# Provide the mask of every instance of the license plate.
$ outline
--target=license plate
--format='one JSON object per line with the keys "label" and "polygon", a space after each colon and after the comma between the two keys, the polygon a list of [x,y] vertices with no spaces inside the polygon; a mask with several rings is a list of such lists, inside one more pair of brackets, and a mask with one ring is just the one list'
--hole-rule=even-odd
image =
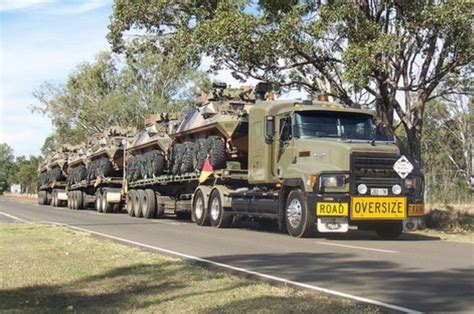
{"label": "license plate", "polygon": [[370,193],[371,195],[376,196],[387,196],[388,194],[388,189],[384,188],[371,188]]}
{"label": "license plate", "polygon": [[423,216],[424,214],[424,204],[409,204],[408,207],[408,215],[411,216]]}
{"label": "license plate", "polygon": [[406,218],[406,197],[353,197],[351,203],[351,219],[393,219],[397,220]]}
{"label": "license plate", "polygon": [[318,217],[323,216],[347,216],[348,214],[348,204],[346,203],[330,202],[318,202],[317,205],[316,212]]}

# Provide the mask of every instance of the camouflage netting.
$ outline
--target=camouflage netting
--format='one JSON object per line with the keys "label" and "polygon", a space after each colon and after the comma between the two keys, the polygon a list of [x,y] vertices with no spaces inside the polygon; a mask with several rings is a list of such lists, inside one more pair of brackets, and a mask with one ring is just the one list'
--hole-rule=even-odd
{"label": "camouflage netting", "polygon": [[39,176],[38,180],[38,184],[39,186],[50,185],[54,182],[57,181],[61,181],[65,179],[64,175],[60,169],[56,167],[46,172],[41,173]]}
{"label": "camouflage netting", "polygon": [[108,158],[105,157],[93,160],[88,164],[86,174],[87,179],[91,180],[95,179],[99,177],[105,177],[109,176],[112,172],[113,169],[111,161]]}
{"label": "camouflage netting", "polygon": [[66,182],[69,184],[75,184],[79,183],[87,177],[87,171],[85,166],[83,165],[79,165],[79,166],[72,168],[68,169],[68,177]]}
{"label": "camouflage netting", "polygon": [[162,152],[157,150],[153,150],[141,155],[134,156],[128,159],[126,170],[128,181],[135,181],[141,179],[152,178],[163,174],[164,164],[164,157]]}

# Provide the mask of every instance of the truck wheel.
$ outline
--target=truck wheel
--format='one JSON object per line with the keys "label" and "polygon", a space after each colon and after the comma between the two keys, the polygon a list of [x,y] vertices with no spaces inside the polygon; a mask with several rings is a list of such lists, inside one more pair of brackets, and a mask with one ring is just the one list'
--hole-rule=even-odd
{"label": "truck wheel", "polygon": [[58,207],[58,204],[57,193],[58,192],[54,191],[52,193],[52,206],[54,207]]}
{"label": "truck wheel", "polygon": [[111,213],[113,210],[113,205],[108,202],[107,199],[107,190],[104,190],[104,191],[101,198],[102,202],[101,209],[102,207],[102,212],[107,213]]}
{"label": "truck wheel", "polygon": [[207,207],[204,198],[203,191],[199,190],[195,193],[194,197],[193,206],[193,216],[194,214],[196,224],[200,226],[209,226],[210,222]]}
{"label": "truck wheel", "polygon": [[150,155],[151,159],[151,177],[155,176],[159,176],[163,174],[164,166],[164,156],[162,152],[157,150],[153,150]]}
{"label": "truck wheel", "polygon": [[72,191],[71,196],[71,209],[76,209],[77,203],[77,191]]}
{"label": "truck wheel", "polygon": [[226,154],[226,147],[225,142],[223,138],[219,136],[210,136],[208,140],[209,142],[209,156],[210,162],[213,167],[214,170],[223,169],[226,167],[226,163],[227,159]]}
{"label": "truck wheel", "polygon": [[288,195],[285,212],[287,230],[290,235],[294,237],[307,237],[311,236],[314,232],[315,228],[315,218],[313,214],[308,210],[306,200],[303,193],[298,189],[294,190]]}
{"label": "truck wheel", "polygon": [[135,196],[133,201],[134,203],[133,208],[134,206],[134,211],[135,217],[142,217],[142,213],[141,200],[143,197],[144,190],[136,190]]}
{"label": "truck wheel", "polygon": [[44,198],[45,194],[44,191],[38,191],[37,196],[38,200],[38,204],[40,205],[44,205],[45,201],[45,196]]}
{"label": "truck wheel", "polygon": [[45,204],[47,205],[51,205],[52,200],[52,196],[51,193],[47,192],[46,193],[46,202]]}
{"label": "truck wheel", "polygon": [[102,194],[100,190],[98,189],[96,193],[96,199],[95,203],[96,211],[98,212],[102,212]]}
{"label": "truck wheel", "polygon": [[213,227],[222,228],[226,228],[230,226],[232,221],[232,215],[224,210],[222,203],[220,194],[218,190],[214,190],[211,194],[209,202],[209,214],[210,222]]}
{"label": "truck wheel", "polygon": [[136,192],[135,190],[130,190],[127,195],[127,202],[126,209],[129,216],[133,217],[135,216],[134,203],[135,196]]}
{"label": "truck wheel", "polygon": [[147,189],[143,191],[141,199],[141,205],[143,217],[148,219],[153,218],[156,216],[156,202],[155,195],[154,191],[150,189]]}
{"label": "truck wheel", "polygon": [[389,240],[392,239],[397,239],[401,234],[403,229],[402,222],[380,222],[382,223],[378,223],[375,227],[375,231],[377,235],[383,239]]}
{"label": "truck wheel", "polygon": [[77,196],[78,202],[77,209],[79,209],[80,210],[85,208],[85,201],[86,193],[82,191],[78,191],[78,198]]}
{"label": "truck wheel", "polygon": [[179,143],[176,143],[171,147],[170,154],[171,167],[170,168],[172,175],[176,175],[179,174],[182,157],[182,154],[184,149],[183,144]]}

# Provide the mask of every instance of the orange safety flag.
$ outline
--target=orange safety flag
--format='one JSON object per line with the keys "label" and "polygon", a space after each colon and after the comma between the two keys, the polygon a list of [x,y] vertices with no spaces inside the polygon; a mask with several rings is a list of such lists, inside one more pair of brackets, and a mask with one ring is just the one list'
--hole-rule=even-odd
{"label": "orange safety flag", "polygon": [[203,168],[200,175],[199,182],[201,183],[207,180],[209,176],[213,174],[213,168],[208,158],[206,158],[204,162]]}

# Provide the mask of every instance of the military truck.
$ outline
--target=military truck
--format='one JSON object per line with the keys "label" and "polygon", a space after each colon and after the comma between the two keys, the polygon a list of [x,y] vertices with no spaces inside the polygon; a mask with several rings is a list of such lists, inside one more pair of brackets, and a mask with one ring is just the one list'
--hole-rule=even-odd
{"label": "military truck", "polygon": [[[281,229],[296,237],[305,237],[316,233],[348,232],[350,224],[364,230],[375,230],[382,238],[397,238],[403,229],[414,230],[421,225],[424,212],[423,195],[423,175],[414,171],[409,161],[400,152],[393,138],[376,131],[373,113],[332,103],[313,101],[269,101],[261,100],[268,91],[264,86],[258,86],[254,91],[256,100],[242,103],[233,99],[218,99],[217,106],[209,99],[194,112],[186,117],[176,133],[171,135],[179,143],[193,142],[219,135],[225,143],[216,151],[226,157],[223,162],[211,163],[214,172],[209,178],[200,180],[200,168],[183,167],[183,159],[175,165],[181,170],[169,169],[169,173],[160,176],[128,182],[127,210],[146,217],[163,216],[167,208],[177,213],[191,212],[193,220],[200,226],[229,227],[235,218],[261,218],[275,220]],[[189,154],[194,164],[203,160],[199,153]],[[209,147],[205,150],[207,160],[216,152],[214,147]],[[208,114],[211,103],[215,109]]]}
{"label": "military truck", "polygon": [[97,211],[106,213],[121,211],[123,206],[122,191],[124,176],[125,148],[129,140],[135,135],[136,131],[132,128],[110,127],[102,133],[98,139],[88,144],[85,156],[76,158],[78,163],[86,164],[85,171],[81,168],[77,180],[70,180],[68,187],[68,207],[72,209],[84,209],[94,204]]}
{"label": "military truck", "polygon": [[68,146],[64,146],[56,151],[49,154],[44,163],[40,165],[37,189],[38,201],[39,205],[50,205],[57,207],[65,206],[67,202],[66,183],[68,167],[69,148]]}

